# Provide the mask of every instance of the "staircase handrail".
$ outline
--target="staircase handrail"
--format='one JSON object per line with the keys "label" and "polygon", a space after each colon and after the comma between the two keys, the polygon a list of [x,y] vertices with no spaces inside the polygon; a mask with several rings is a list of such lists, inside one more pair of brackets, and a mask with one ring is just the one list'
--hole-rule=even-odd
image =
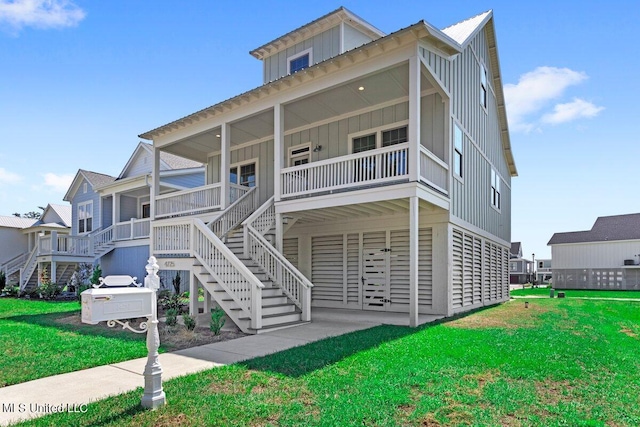
{"label": "staircase handrail", "polygon": [[19,284],[20,288],[21,293],[25,288],[31,276],[35,270],[37,263],[37,253],[38,245],[36,245],[29,255],[29,256],[20,275]]}
{"label": "staircase handrail", "polygon": [[246,218],[254,212],[257,202],[257,187],[252,187],[245,193],[234,201],[230,206],[226,208],[222,214],[212,221],[206,224],[209,229],[220,239],[224,239],[228,234],[232,230],[242,223]]}
{"label": "staircase handrail", "polygon": [[170,253],[187,253],[198,260],[206,270],[237,304],[243,312],[251,318],[251,328],[258,329],[262,328],[262,290],[265,286],[207,226],[200,218],[188,218],[161,224],[153,224],[154,252],[162,253],[163,249],[158,247],[158,237],[162,234],[161,229],[166,227],[171,234],[171,227],[188,227],[189,238],[182,239],[179,246],[172,245],[165,252]]}
{"label": "staircase handrail", "polygon": [[28,250],[10,259],[0,266],[0,271],[3,271],[7,277],[8,276],[14,273],[20,269],[25,263],[30,253]]}
{"label": "staircase handrail", "polygon": [[[264,234],[275,225],[274,202],[273,196],[259,208],[256,212],[243,222],[244,232],[244,247],[247,254],[262,267],[270,278],[303,312],[303,320],[310,320],[310,311],[311,289],[314,285],[294,266],[290,263],[283,254],[264,238]],[[253,226],[259,224],[261,231]]]}
{"label": "staircase handrail", "polygon": [[92,255],[96,255],[100,248],[113,242],[114,240],[114,226],[112,225],[104,229],[100,229],[91,234],[90,236],[93,241],[92,247],[93,253]]}

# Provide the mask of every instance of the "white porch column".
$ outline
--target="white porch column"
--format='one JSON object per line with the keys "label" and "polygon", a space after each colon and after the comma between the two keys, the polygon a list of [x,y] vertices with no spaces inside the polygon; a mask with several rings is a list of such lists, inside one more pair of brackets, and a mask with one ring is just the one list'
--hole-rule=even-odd
{"label": "white porch column", "polygon": [[419,325],[419,294],[418,290],[419,278],[419,263],[418,259],[419,253],[419,199],[416,195],[410,198],[410,246],[409,250],[410,254],[410,279],[409,324],[412,328]]}
{"label": "white porch column", "polygon": [[120,204],[121,200],[120,198],[120,194],[114,193],[112,193],[112,224],[115,228],[115,226],[119,221],[118,215],[120,211]]}
{"label": "white porch column", "polygon": [[221,127],[221,139],[220,172],[221,194],[220,192],[221,202],[221,209],[223,210],[230,205],[230,187],[229,189],[230,179],[229,173],[230,167],[230,125],[227,123],[223,123]]}
{"label": "white porch column", "polygon": [[54,284],[57,282],[57,262],[52,260],[51,263],[50,282]]}
{"label": "white porch column", "polygon": [[212,296],[205,287],[203,287],[204,293],[204,313],[205,313],[209,314],[212,308]]}
{"label": "white porch column", "polygon": [[189,290],[189,313],[191,316],[195,316],[199,314],[198,307],[198,282],[195,274],[191,273],[190,275]]}
{"label": "white porch column", "polygon": [[156,209],[156,198],[160,193],[160,151],[154,145],[153,150],[153,164],[151,185],[150,192],[150,220],[151,222],[149,232],[149,255],[153,257],[154,251],[155,240],[153,224],[155,219]]}
{"label": "white porch column", "polygon": [[283,243],[283,215],[280,213],[276,213],[275,216],[275,246],[278,251],[282,253]]}
{"label": "white porch column", "polygon": [[421,98],[421,87],[420,83],[421,77],[421,62],[417,56],[412,56],[409,60],[409,123],[408,127],[409,149],[409,177],[410,181],[418,181],[420,174],[420,153],[419,149],[420,143],[420,138]]}
{"label": "white porch column", "polygon": [[273,169],[274,173],[274,190],[275,202],[281,201],[281,183],[282,155],[284,144],[284,108],[282,104],[276,104],[274,107],[274,165]]}

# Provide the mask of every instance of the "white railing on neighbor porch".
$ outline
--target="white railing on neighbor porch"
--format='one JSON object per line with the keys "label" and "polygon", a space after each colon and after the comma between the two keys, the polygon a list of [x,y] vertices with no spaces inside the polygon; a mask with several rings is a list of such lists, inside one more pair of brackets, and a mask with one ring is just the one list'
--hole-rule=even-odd
{"label": "white railing on neighbor porch", "polygon": [[19,255],[9,260],[0,266],[0,271],[4,272],[6,276],[13,274],[18,271],[24,266],[26,261],[30,254],[28,251],[24,253]]}
{"label": "white railing on neighbor porch", "polygon": [[59,235],[55,232],[50,235],[40,237],[38,241],[38,255],[46,255],[50,254],[55,255],[68,255],[89,256],[92,254],[91,241],[89,236],[79,236]]}
{"label": "white railing on neighbor porch", "polygon": [[448,186],[449,168],[447,164],[436,156],[423,146],[420,146],[420,175],[423,180],[436,189],[448,195]]}
{"label": "white railing on neighbor porch", "polygon": [[264,234],[273,228],[276,220],[274,198],[272,197],[249,217],[243,222],[244,232],[244,245],[245,255],[250,257],[262,267],[269,277],[302,311],[302,321],[310,321],[311,299],[311,289],[314,285],[274,247],[265,239]]}
{"label": "white railing on neighbor porch", "polygon": [[247,187],[237,188],[242,186],[236,186],[232,183],[232,188],[239,197],[225,210],[223,214],[218,217],[213,221],[207,224],[208,228],[211,229],[218,238],[224,239],[228,233],[239,225],[250,215],[255,211],[258,202],[257,197],[257,187],[251,188],[242,194],[241,191]]}
{"label": "white railing on neighbor porch", "polygon": [[251,328],[258,329],[262,328],[262,290],[264,286],[218,237],[198,218],[187,218],[160,224],[153,224],[153,254],[187,255],[195,257],[207,271],[237,304],[240,309],[251,319]]}
{"label": "white railing on neighbor porch", "polygon": [[403,143],[383,148],[358,153],[282,169],[282,197],[292,197],[334,190],[342,190],[350,188],[377,184],[409,178],[408,156],[409,152],[409,143]]}
{"label": "white railing on neighbor porch", "polygon": [[29,280],[36,268],[37,264],[37,251],[38,247],[36,246],[31,252],[28,257],[24,267],[20,272],[20,276],[19,281],[20,291],[24,290]]}

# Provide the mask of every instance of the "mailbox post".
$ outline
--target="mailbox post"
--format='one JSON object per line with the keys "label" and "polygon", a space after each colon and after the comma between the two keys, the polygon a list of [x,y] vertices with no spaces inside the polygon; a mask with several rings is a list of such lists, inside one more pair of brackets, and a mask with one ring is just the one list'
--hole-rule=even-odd
{"label": "mailbox post", "polygon": [[[96,324],[106,320],[109,327],[113,327],[117,324],[135,333],[147,333],[146,341],[148,353],[146,365],[144,371],[144,393],[141,400],[142,406],[149,409],[155,409],[165,404],[166,400],[161,378],[162,370],[159,360],[158,350],[160,342],[159,338],[157,312],[157,291],[160,286],[160,280],[157,274],[159,269],[156,258],[152,256],[148,260],[146,267],[147,275],[144,281],[145,287],[139,287],[135,277],[125,276],[109,276],[100,279],[102,287],[87,290],[81,293],[82,307],[82,323]],[[147,321],[140,324],[139,329],[135,329],[122,319],[135,318],[146,317]],[[133,283],[137,287],[130,287]]]}

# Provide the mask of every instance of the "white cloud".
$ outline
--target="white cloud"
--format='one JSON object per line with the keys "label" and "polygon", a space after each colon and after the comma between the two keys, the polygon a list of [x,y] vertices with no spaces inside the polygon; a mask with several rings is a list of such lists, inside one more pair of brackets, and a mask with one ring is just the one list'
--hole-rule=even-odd
{"label": "white cloud", "polygon": [[554,108],[553,113],[545,114],[542,118],[543,123],[558,124],[567,122],[582,118],[593,118],[605,108],[603,107],[599,107],[592,103],[575,97],[572,102],[561,104],[557,104]]}
{"label": "white cloud", "polygon": [[67,191],[73,181],[74,175],[57,175],[53,173],[47,173],[43,175],[44,179],[44,185],[51,188],[56,191],[65,192]]}
{"label": "white cloud", "polygon": [[510,129],[514,131],[521,131],[528,132],[536,128],[536,120],[530,117],[544,108],[552,101],[562,96],[565,90],[569,87],[583,82],[589,77],[584,73],[565,68],[548,67],[544,66],[524,74],[520,78],[517,84],[504,84],[504,90]]}
{"label": "white cloud", "polygon": [[0,168],[0,182],[9,184],[18,182],[22,180],[22,177],[14,173],[10,172],[3,168]]}
{"label": "white cloud", "polygon": [[59,28],[76,26],[87,14],[79,7],[69,0],[0,0],[0,24],[5,23],[14,29],[18,30],[26,26],[30,26],[38,28]]}

